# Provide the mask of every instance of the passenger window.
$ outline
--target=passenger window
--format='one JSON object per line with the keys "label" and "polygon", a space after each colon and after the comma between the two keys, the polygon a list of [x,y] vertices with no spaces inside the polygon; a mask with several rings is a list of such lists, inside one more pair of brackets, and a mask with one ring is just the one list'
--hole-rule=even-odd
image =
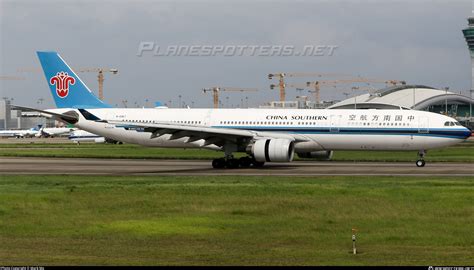
{"label": "passenger window", "polygon": [[450,124],[450,122],[446,122],[445,121],[444,126],[449,126]]}

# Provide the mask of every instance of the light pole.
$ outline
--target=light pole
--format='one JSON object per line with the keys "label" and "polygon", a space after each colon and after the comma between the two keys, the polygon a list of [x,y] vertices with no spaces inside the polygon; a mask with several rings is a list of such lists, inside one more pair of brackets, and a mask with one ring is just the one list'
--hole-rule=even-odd
{"label": "light pole", "polygon": [[469,123],[471,124],[473,116],[472,114],[472,110],[473,96],[474,89],[471,89],[470,92],[470,110],[469,119]]}
{"label": "light pole", "polygon": [[182,96],[181,95],[177,96],[179,97],[178,107],[181,106],[181,100]]}
{"label": "light pole", "polygon": [[[354,109],[357,109],[357,95],[354,95]],[[360,87],[355,87],[355,86],[351,88],[353,90],[353,94],[354,94],[354,90],[360,89],[358,88]]]}
{"label": "light pole", "polygon": [[301,96],[302,92],[304,89],[305,88],[296,88],[297,93],[298,91],[298,96]]}
{"label": "light pole", "polygon": [[445,87],[444,90],[445,88],[445,111],[447,116],[448,114],[448,101],[447,103],[448,96],[447,98],[448,94],[449,87]]}

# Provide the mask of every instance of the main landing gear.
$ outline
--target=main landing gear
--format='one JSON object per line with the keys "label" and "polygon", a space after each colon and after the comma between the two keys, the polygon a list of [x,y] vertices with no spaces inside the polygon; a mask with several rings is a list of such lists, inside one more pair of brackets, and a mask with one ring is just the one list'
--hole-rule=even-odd
{"label": "main landing gear", "polygon": [[263,167],[264,163],[265,162],[260,162],[256,161],[253,157],[244,157],[237,159],[232,156],[228,156],[230,157],[224,158],[214,159],[212,162],[212,167],[216,169],[221,169],[225,168],[230,169],[242,168],[257,167]]}
{"label": "main landing gear", "polygon": [[420,150],[418,154],[419,158],[416,162],[416,166],[419,167],[424,167],[426,162],[425,163],[424,157],[426,153],[424,150]]}

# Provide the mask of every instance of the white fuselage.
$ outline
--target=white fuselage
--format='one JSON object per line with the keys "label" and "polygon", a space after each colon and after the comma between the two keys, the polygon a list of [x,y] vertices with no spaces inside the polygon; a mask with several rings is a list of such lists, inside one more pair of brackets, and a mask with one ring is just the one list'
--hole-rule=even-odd
{"label": "white fuselage", "polygon": [[66,135],[75,130],[76,129],[64,127],[54,127],[52,128],[45,128],[41,129],[41,133],[38,133],[37,136],[47,136],[52,137],[57,136]]}
{"label": "white fuselage", "polygon": [[[257,138],[285,137],[298,139],[295,148],[296,153],[323,150],[424,150],[449,146],[463,141],[470,136],[470,131],[466,128],[459,125],[455,119],[438,114],[428,112],[411,110],[312,110],[276,109],[211,109],[125,108],[121,109],[113,108],[105,109],[88,109],[88,111],[102,120],[126,122],[132,124],[140,123],[144,124],[165,123],[179,125],[237,129],[253,131]],[[145,132],[141,129],[129,129],[118,127],[112,124],[85,120],[81,114],[77,127],[95,134],[119,141],[130,143],[156,147],[177,147],[181,148],[196,147],[202,147],[205,143],[203,139],[188,144],[186,138],[171,140],[169,134],[153,138],[150,132]],[[56,109],[51,111],[64,112],[72,109]],[[205,147],[215,149],[220,149],[213,145]]]}
{"label": "white fuselage", "polygon": [[81,130],[75,130],[71,132],[68,137],[71,141],[78,142],[90,142],[103,143],[105,142],[105,138],[102,136],[91,133],[87,131]]}
{"label": "white fuselage", "polygon": [[19,138],[30,137],[35,137],[38,133],[39,135],[39,131],[34,129],[30,129],[28,130],[0,130],[0,137],[15,137]]}

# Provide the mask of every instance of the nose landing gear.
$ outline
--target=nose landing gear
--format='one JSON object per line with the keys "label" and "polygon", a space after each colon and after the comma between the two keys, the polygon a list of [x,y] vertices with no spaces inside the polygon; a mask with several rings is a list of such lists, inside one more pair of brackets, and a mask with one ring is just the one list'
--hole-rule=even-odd
{"label": "nose landing gear", "polygon": [[424,167],[425,165],[425,161],[421,159],[420,159],[416,161],[416,166],[419,167]]}
{"label": "nose landing gear", "polygon": [[424,157],[426,153],[424,150],[420,150],[418,154],[419,158],[416,162],[416,166],[419,167],[424,167],[426,162],[425,163]]}

